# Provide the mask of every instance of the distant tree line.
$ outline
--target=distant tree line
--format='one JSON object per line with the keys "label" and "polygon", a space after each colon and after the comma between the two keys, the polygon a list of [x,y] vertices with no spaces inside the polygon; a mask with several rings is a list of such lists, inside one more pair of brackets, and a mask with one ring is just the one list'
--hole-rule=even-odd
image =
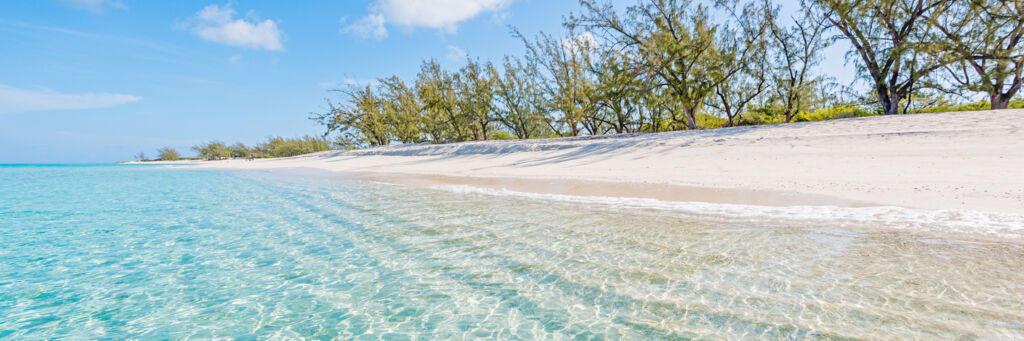
{"label": "distant tree line", "polygon": [[[230,146],[220,141],[214,141],[198,144],[190,148],[197,154],[195,158],[182,158],[175,149],[168,147],[157,150],[158,156],[155,160],[162,161],[172,161],[184,159],[191,159],[214,160],[236,158],[270,158],[294,156],[327,150],[331,149],[329,143],[323,138],[311,136],[304,136],[296,138],[270,137],[265,141],[252,146],[248,146],[240,142],[234,144]],[[140,152],[135,158],[139,161],[151,161],[146,158],[144,153]]]}
{"label": "distant tree line", "polygon": [[[513,30],[527,50],[524,56],[506,56],[498,63],[470,59],[458,70],[446,70],[435,60],[424,60],[416,79],[407,81],[395,76],[380,78],[373,84],[337,89],[340,99],[328,101],[328,111],[311,114],[311,119],[325,126],[335,148],[351,148],[399,143],[434,143],[511,138],[528,138],[666,131],[961,109],[1024,107],[1024,101],[1015,98],[1024,82],[1024,0],[804,0],[798,14],[782,16],[778,5],[769,0],[644,0],[620,10],[601,0],[580,0],[580,9],[566,18],[564,34],[527,37]],[[859,76],[868,85],[863,89],[845,89],[818,71],[824,49],[841,39],[852,47],[846,58],[855,64]],[[982,93],[987,101],[957,104]]]}
{"label": "distant tree line", "polygon": [[296,138],[271,137],[266,141],[253,146],[248,146],[239,142],[229,146],[219,140],[193,146],[192,150],[196,152],[199,158],[208,160],[251,157],[258,158],[264,158],[287,157],[328,150],[330,149],[328,142],[322,138],[310,136]]}

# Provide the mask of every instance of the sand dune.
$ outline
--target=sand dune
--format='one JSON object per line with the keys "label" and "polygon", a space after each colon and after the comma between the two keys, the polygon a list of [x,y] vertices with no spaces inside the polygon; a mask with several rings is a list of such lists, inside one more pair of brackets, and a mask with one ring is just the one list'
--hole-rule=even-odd
{"label": "sand dune", "polygon": [[289,158],[251,161],[238,160],[203,162],[195,166],[202,168],[268,169],[313,168],[414,185],[445,184],[467,184],[523,191],[588,195],[649,197],[658,199],[776,205],[896,206],[935,209],[956,209],[1024,213],[1024,109],[875,117],[778,125],[648,134],[549,139],[475,142],[439,145],[399,145],[351,151],[330,151]]}

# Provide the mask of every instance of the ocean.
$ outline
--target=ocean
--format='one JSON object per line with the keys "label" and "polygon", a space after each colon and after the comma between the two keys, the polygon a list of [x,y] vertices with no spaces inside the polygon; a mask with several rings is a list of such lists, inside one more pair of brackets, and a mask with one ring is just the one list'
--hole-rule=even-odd
{"label": "ocean", "polygon": [[412,188],[310,172],[207,171],[173,166],[127,165],[0,165],[0,339],[441,339],[954,339],[1024,339],[1024,225],[1019,216],[953,211],[924,211],[894,208],[764,207],[538,195],[462,187]]}

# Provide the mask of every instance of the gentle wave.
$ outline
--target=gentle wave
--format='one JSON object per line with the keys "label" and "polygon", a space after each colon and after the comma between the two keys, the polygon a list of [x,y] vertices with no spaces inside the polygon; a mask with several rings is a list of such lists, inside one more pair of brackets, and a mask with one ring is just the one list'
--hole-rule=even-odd
{"label": "gentle wave", "polygon": [[818,222],[847,227],[862,226],[897,229],[912,229],[942,232],[989,235],[1004,238],[1024,239],[1024,215],[1018,214],[986,212],[967,210],[926,210],[891,206],[861,207],[856,208],[832,206],[768,206],[699,202],[682,202],[630,197],[583,196],[521,192],[504,189],[500,190],[466,185],[438,185],[429,188],[465,194],[477,194],[499,196],[510,196],[541,200],[548,200],[577,203],[671,211],[698,216],[726,218],[736,220],[776,221],[780,220],[810,223]]}

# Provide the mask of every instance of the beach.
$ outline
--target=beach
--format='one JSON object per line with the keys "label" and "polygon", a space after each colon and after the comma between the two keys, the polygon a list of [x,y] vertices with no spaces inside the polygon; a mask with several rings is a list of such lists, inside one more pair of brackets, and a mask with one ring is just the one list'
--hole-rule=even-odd
{"label": "beach", "polygon": [[621,196],[668,200],[780,206],[796,205],[869,206],[892,206],[929,209],[960,209],[1024,214],[1024,133],[1021,129],[1024,110],[1003,110],[871,117],[775,125],[644,134],[525,140],[511,140],[441,144],[398,145],[347,151],[329,151],[288,158],[195,162],[195,167],[209,169],[286,169],[303,168],[325,170],[380,181],[422,186],[459,184],[527,192],[596,196]]}

